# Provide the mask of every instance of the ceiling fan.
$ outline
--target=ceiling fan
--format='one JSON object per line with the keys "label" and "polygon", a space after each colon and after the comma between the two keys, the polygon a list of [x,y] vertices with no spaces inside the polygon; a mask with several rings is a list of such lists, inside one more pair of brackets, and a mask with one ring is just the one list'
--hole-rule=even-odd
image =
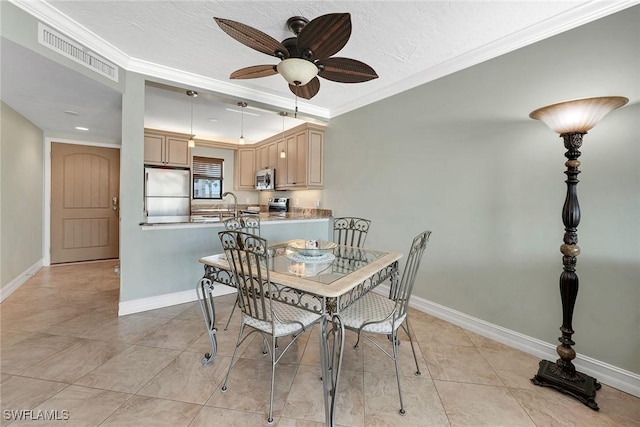
{"label": "ceiling fan", "polygon": [[354,59],[339,57],[331,57],[345,46],[351,34],[351,21],[349,13],[331,13],[310,20],[300,16],[291,17],[287,21],[287,28],[296,35],[280,42],[261,31],[236,21],[215,17],[213,18],[223,31],[241,43],[260,52],[276,57],[282,60],[276,65],[256,65],[237,70],[230,75],[230,79],[249,79],[281,74],[289,84],[289,88],[295,95],[309,100],[318,93],[320,86],[318,76],[332,81],[347,83],[357,83],[369,81],[378,77],[372,67]]}

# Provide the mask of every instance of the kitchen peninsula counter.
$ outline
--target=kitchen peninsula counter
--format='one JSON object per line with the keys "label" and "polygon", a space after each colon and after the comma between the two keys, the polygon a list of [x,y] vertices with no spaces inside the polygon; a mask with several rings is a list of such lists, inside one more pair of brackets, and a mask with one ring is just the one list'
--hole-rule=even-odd
{"label": "kitchen peninsula counter", "polygon": [[[233,216],[225,216],[221,217],[216,215],[205,216],[201,215],[193,215],[189,216],[148,217],[145,221],[140,223],[142,230],[162,230],[182,228],[223,228],[223,221]],[[328,221],[331,217],[331,210],[307,209],[298,209],[294,211],[278,213],[274,212],[262,212],[256,215],[259,217],[262,225],[267,225],[270,223],[287,223],[310,222]]]}

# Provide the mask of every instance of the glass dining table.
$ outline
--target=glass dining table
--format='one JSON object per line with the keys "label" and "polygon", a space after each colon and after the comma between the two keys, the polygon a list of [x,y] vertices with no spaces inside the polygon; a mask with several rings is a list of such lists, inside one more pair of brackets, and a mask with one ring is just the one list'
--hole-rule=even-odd
{"label": "glass dining table", "polygon": [[[268,265],[270,278],[277,291],[272,293],[272,299],[322,315],[320,331],[320,354],[326,425],[333,426],[335,419],[335,405],[344,344],[344,329],[340,317],[340,312],[377,286],[388,281],[392,290],[398,282],[398,263],[403,254],[333,244],[321,241],[314,243],[327,248],[317,254],[306,254],[295,250],[296,247],[305,247],[306,240],[296,239],[269,245]],[[199,260],[204,266],[204,274],[197,286],[198,296],[213,350],[205,355],[201,362],[205,365],[215,358],[217,348],[213,289],[219,283],[234,286],[233,272],[223,253],[204,257]]]}

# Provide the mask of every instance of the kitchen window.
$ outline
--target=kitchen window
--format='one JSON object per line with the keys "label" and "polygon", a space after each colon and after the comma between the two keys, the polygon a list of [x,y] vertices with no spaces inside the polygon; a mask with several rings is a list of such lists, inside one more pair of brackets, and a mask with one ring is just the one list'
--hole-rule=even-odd
{"label": "kitchen window", "polygon": [[223,159],[203,157],[194,156],[192,169],[193,191],[193,199],[221,199],[223,191],[222,187],[223,183]]}

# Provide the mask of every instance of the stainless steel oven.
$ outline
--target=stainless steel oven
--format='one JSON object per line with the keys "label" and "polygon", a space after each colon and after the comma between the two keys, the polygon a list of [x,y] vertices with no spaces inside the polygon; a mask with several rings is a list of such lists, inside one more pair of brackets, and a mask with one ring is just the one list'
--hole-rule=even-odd
{"label": "stainless steel oven", "polygon": [[256,172],[256,190],[275,190],[275,169],[263,169]]}
{"label": "stainless steel oven", "polygon": [[269,198],[268,203],[268,208],[269,216],[277,216],[286,217],[286,215],[289,210],[289,198]]}

